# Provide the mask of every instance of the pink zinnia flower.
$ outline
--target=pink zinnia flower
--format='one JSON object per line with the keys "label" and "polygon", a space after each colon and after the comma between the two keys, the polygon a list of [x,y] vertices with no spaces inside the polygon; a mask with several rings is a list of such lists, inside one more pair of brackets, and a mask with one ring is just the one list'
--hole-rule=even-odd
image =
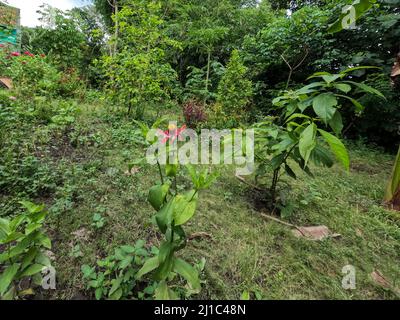
{"label": "pink zinnia flower", "polygon": [[182,133],[187,129],[186,125],[184,125],[180,128],[176,128],[176,126],[172,125],[174,126],[170,126],[168,130],[165,131],[159,130],[159,133],[163,136],[163,140],[161,141],[164,145],[165,144],[169,141],[167,140],[170,140],[172,144],[175,140],[180,138]]}
{"label": "pink zinnia flower", "polygon": [[13,52],[9,55],[16,57],[20,56],[21,54],[18,52]]}

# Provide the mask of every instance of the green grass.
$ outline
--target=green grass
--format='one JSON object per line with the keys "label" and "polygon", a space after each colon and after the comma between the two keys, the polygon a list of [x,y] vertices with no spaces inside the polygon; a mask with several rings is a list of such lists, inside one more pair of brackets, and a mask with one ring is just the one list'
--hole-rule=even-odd
{"label": "green grass", "polygon": [[[333,169],[315,168],[315,179],[299,174],[298,181],[283,178],[282,187],[286,182],[291,186],[285,193],[297,207],[287,221],[302,226],[325,225],[333,232],[341,234],[340,238],[315,242],[294,237],[289,227],[262,218],[254,203],[254,191],[234,178],[234,168],[221,168],[221,176],[210,190],[202,192],[196,216],[187,227],[187,233],[205,232],[211,235],[211,239],[201,238],[191,241],[182,253],[188,261],[195,262],[204,257],[206,261],[203,289],[197,298],[212,299],[238,299],[244,290],[259,293],[263,299],[397,299],[395,293],[374,284],[368,275],[376,268],[395,286],[400,287],[400,240],[399,215],[384,209],[381,205],[386,181],[389,176],[394,157],[361,145],[351,144],[352,169],[349,174],[336,165]],[[54,194],[36,200],[44,202],[53,210],[46,226],[53,240],[54,265],[57,271],[57,291],[45,294],[47,298],[67,299],[84,296],[91,297],[86,291],[80,270],[82,264],[94,264],[97,259],[106,257],[116,246],[133,243],[140,238],[146,240],[149,245],[159,245],[159,236],[151,221],[154,211],[147,202],[147,191],[158,179],[156,168],[148,165],[138,165],[138,173],[126,175],[128,163],[143,156],[144,150],[135,140],[135,126],[123,116],[116,120],[104,115],[102,111],[87,107],[78,120],[72,133],[56,135],[41,142],[45,159],[61,177]],[[342,268],[349,264],[356,268],[356,289],[348,291],[342,288]],[[98,231],[92,225],[93,214],[99,211],[106,220],[106,225]],[[80,245],[81,254],[72,257],[72,249]],[[179,177],[179,185],[189,185],[185,177]]]}

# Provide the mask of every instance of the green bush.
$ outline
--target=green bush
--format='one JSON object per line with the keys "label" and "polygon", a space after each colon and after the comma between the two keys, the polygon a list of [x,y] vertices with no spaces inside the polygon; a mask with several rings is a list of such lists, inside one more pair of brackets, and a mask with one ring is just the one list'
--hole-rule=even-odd
{"label": "green bush", "polygon": [[373,74],[367,78],[365,83],[377,89],[384,94],[387,100],[379,99],[381,98],[369,94],[365,95],[358,100],[365,108],[362,114],[356,118],[346,114],[346,122],[350,125],[346,135],[351,138],[363,138],[372,143],[382,146],[387,150],[395,152],[398,146],[400,131],[400,92],[391,86],[390,80],[388,76],[384,74]]}
{"label": "green bush", "polygon": [[245,114],[246,108],[251,100],[252,94],[252,82],[246,78],[247,69],[243,64],[237,50],[233,51],[225,72],[219,84],[217,101],[222,105],[223,112],[231,118],[233,118],[234,122],[238,123],[245,118]]}
{"label": "green bush", "polygon": [[34,295],[32,287],[28,289],[21,291],[18,285],[22,280],[32,278],[32,283],[39,286],[42,282],[41,272],[44,268],[52,266],[44,251],[51,249],[51,241],[47,235],[43,232],[43,226],[47,213],[44,209],[44,205],[39,206],[29,202],[21,202],[26,211],[16,216],[12,220],[0,218],[0,246],[4,249],[0,255],[0,298],[10,300],[19,296]]}

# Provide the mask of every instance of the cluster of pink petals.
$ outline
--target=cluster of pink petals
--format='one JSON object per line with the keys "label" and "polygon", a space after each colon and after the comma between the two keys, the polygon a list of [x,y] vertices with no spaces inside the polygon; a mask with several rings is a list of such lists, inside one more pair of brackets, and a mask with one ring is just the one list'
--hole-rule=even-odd
{"label": "cluster of pink petals", "polygon": [[30,53],[32,52],[27,51],[23,53],[26,55],[32,57],[34,57],[34,54]]}
{"label": "cluster of pink petals", "polygon": [[162,131],[164,130],[159,130],[159,134],[163,136],[163,140],[161,141],[164,145],[165,144],[168,142],[169,139],[172,144],[176,139],[179,139],[181,135],[186,129],[187,128],[186,125],[184,125],[180,128],[175,128],[177,129]]}

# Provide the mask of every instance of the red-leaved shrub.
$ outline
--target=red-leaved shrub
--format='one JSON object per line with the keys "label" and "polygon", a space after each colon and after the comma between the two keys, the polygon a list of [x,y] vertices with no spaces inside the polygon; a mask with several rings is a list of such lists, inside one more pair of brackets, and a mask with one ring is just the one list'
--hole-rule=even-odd
{"label": "red-leaved shrub", "polygon": [[206,113],[205,106],[204,104],[198,101],[194,100],[189,100],[183,104],[183,112],[186,124],[190,128],[196,129],[201,123],[206,121],[207,117]]}

